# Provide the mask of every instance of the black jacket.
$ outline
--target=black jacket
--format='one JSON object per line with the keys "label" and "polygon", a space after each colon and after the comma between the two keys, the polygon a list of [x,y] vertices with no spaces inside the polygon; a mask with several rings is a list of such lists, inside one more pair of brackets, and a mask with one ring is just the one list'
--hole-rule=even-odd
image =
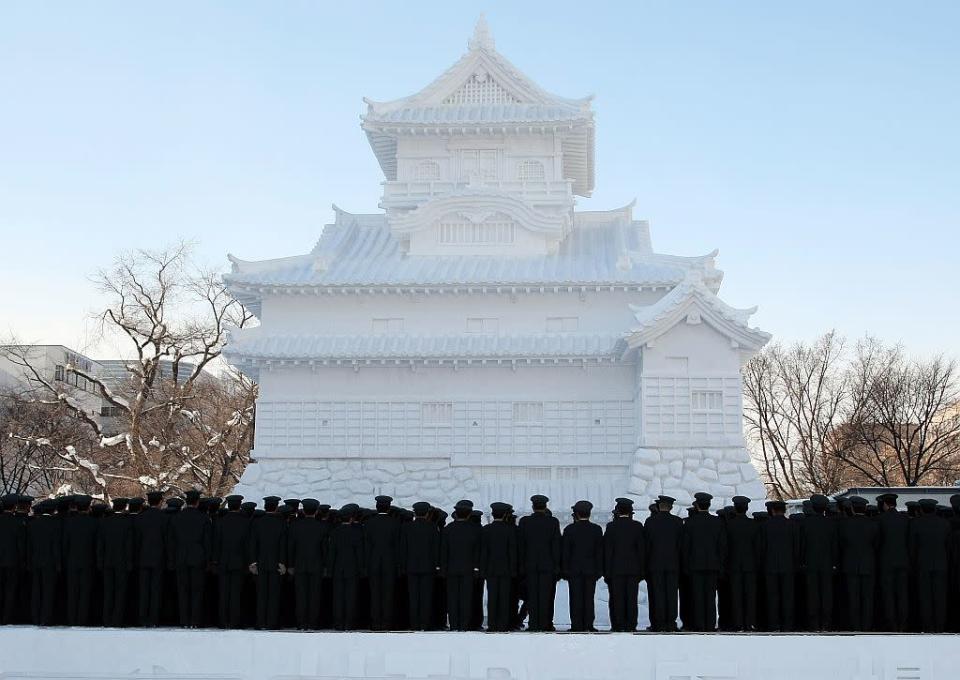
{"label": "black jacket", "polygon": [[92,570],[96,568],[98,525],[98,520],[88,514],[79,514],[69,517],[65,526],[63,556],[65,571],[88,569]]}
{"label": "black jacket", "polygon": [[774,515],[761,524],[758,536],[758,553],[764,573],[773,574],[793,573],[797,569],[799,554],[799,534],[797,525],[783,516]]}
{"label": "black jacket", "polygon": [[259,571],[276,571],[280,564],[286,564],[287,531],[286,521],[283,516],[278,513],[268,513],[252,522],[250,540],[250,554],[249,561],[257,563]]}
{"label": "black jacket", "polygon": [[517,575],[519,555],[517,536],[515,528],[503,521],[495,521],[481,528],[480,561],[480,573],[486,577],[511,577]]}
{"label": "black jacket", "polygon": [[22,567],[26,558],[26,524],[21,516],[13,513],[3,512],[0,516],[0,568]]}
{"label": "black jacket", "polygon": [[331,533],[329,546],[330,550],[329,555],[330,575],[335,578],[359,578],[365,574],[363,526],[358,523],[344,523],[336,526]]}
{"label": "black jacket", "polygon": [[139,568],[164,568],[166,564],[166,552],[167,532],[169,525],[169,516],[164,514],[160,509],[153,507],[148,507],[134,517],[135,554]]}
{"label": "black jacket", "polygon": [[30,567],[35,570],[48,569],[60,571],[62,563],[62,522],[60,518],[53,516],[41,515],[30,522],[27,532],[27,557]]}
{"label": "black jacket", "polygon": [[675,515],[665,512],[656,512],[649,516],[644,525],[647,542],[647,575],[654,571],[673,572],[679,572],[680,564],[680,551],[683,529],[683,524],[681,519]]}
{"label": "black jacket", "polygon": [[440,566],[442,575],[461,576],[475,573],[479,570],[480,558],[480,527],[472,522],[464,520],[457,520],[444,527],[441,539],[441,555]]}
{"label": "black jacket", "polygon": [[890,570],[903,570],[909,568],[909,548],[908,543],[910,520],[905,513],[894,510],[883,511],[876,519],[879,531],[878,564],[881,571]]}
{"label": "black jacket", "polygon": [[378,573],[397,574],[399,570],[400,536],[400,523],[398,519],[385,513],[377,513],[367,519],[363,526],[365,550],[365,565],[368,574]]}
{"label": "black jacket", "polygon": [[870,575],[876,573],[876,551],[879,540],[879,531],[876,521],[864,515],[856,515],[840,522],[839,527],[840,561],[840,568],[842,572],[850,574]]}
{"label": "black jacket", "polygon": [[520,567],[521,571],[527,573],[559,575],[561,566],[561,534],[558,520],[544,513],[535,512],[531,515],[522,517],[519,521],[519,535]]}
{"label": "black jacket", "polygon": [[820,514],[813,514],[805,518],[800,525],[801,565],[803,569],[813,572],[832,571],[838,563],[839,548],[838,537],[838,524],[836,519]]}
{"label": "black jacket", "polygon": [[130,570],[133,565],[133,554],[134,542],[132,518],[127,514],[114,514],[107,516],[100,520],[97,542],[97,563],[99,568]]}
{"label": "black jacket", "polygon": [[309,517],[304,517],[294,521],[288,529],[288,566],[294,568],[297,573],[307,574],[324,573],[327,567],[326,560],[331,524]]}
{"label": "black jacket", "polygon": [[193,507],[187,507],[171,517],[169,531],[169,543],[170,567],[205,567],[210,558],[212,550],[212,528],[208,515]]}
{"label": "black jacket", "polygon": [[949,521],[934,514],[923,514],[911,522],[908,542],[912,569],[916,572],[948,572],[948,546],[950,542],[950,526]]}
{"label": "black jacket", "polygon": [[727,550],[726,535],[722,520],[715,515],[704,512],[696,512],[685,521],[681,547],[681,560],[685,572],[702,571],[721,572],[724,568]]}
{"label": "black jacket", "polygon": [[408,574],[435,574],[439,568],[441,536],[440,530],[434,522],[424,519],[417,519],[401,526],[401,571]]}
{"label": "black jacket", "polygon": [[239,511],[232,511],[227,513],[216,522],[214,536],[213,561],[217,563],[218,571],[222,573],[233,571],[246,570],[249,564],[248,555],[248,546],[251,520]]}
{"label": "black jacket", "polygon": [[756,521],[742,514],[737,513],[727,517],[725,525],[727,540],[727,560],[726,569],[727,573],[755,573],[757,569],[757,547],[758,525]]}
{"label": "black jacket", "polygon": [[603,532],[600,526],[588,520],[576,520],[564,528],[562,539],[562,572],[566,578],[582,576],[597,579],[604,574],[604,561]]}
{"label": "black jacket", "polygon": [[608,578],[626,576],[631,576],[639,579],[643,578],[646,558],[646,540],[643,524],[629,517],[618,517],[607,524],[603,542],[604,548],[604,575]]}

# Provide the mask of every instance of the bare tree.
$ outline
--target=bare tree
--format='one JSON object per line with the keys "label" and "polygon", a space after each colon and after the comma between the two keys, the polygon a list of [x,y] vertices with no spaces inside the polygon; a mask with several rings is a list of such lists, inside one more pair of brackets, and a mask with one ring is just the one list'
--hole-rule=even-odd
{"label": "bare tree", "polygon": [[828,493],[837,490],[844,481],[845,466],[839,455],[851,443],[840,426],[849,388],[843,368],[844,341],[832,330],[809,345],[799,343],[786,348],[778,344],[771,345],[751,360],[744,369],[745,417],[747,433],[770,490],[777,498],[798,498],[814,492]]}
{"label": "bare tree", "polygon": [[884,486],[952,483],[960,473],[960,390],[956,361],[939,356],[923,359],[908,358],[900,346],[887,346],[872,337],[858,343],[856,354],[850,368],[851,402],[847,419],[848,431],[857,444],[843,451],[843,461],[870,482]]}
{"label": "bare tree", "polygon": [[122,353],[130,356],[124,379],[107,378],[76,364],[68,364],[64,370],[89,382],[113,414],[111,431],[31,361],[29,347],[12,345],[4,354],[30,378],[33,404],[66,408],[83,424],[95,444],[87,448],[72,444],[53,448],[58,458],[84,477],[88,488],[103,495],[198,487],[217,494],[232,487],[246,464],[251,444],[256,386],[241,375],[224,370],[218,377],[210,369],[224,369],[220,356],[229,328],[249,325],[253,316],[228,294],[218,274],[196,267],[185,243],[162,251],[140,250],[118,256],[112,268],[98,272],[94,282],[110,303],[99,316],[103,336],[120,339]]}

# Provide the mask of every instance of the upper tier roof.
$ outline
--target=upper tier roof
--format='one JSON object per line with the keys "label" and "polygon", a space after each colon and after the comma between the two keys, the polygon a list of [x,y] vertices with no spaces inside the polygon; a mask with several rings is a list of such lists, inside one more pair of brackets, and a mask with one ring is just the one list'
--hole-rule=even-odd
{"label": "upper tier roof", "polygon": [[681,257],[654,253],[651,244],[648,223],[632,220],[632,206],[612,211],[575,213],[573,228],[554,254],[512,257],[467,255],[461,256],[416,256],[405,254],[382,214],[350,214],[335,207],[336,223],[325,227],[315,248],[309,254],[269,260],[250,262],[231,256],[232,272],[224,276],[231,293],[258,314],[263,292],[312,288],[393,287],[404,288],[567,286],[673,286],[685,280],[690,270],[701,272],[704,281],[713,289],[718,291],[723,272],[715,268],[715,252],[696,257]]}
{"label": "upper tier roof", "polygon": [[560,132],[565,173],[574,182],[573,191],[588,197],[594,188],[594,130],[591,97],[570,99],[547,92],[520,71],[497,51],[485,21],[481,16],[465,55],[430,84],[415,94],[391,101],[381,102],[365,99],[368,109],[362,120],[362,125],[387,179],[392,181],[397,179],[397,139],[398,135],[436,132],[443,134],[468,134],[501,133],[506,126],[522,125],[527,130],[548,129]]}

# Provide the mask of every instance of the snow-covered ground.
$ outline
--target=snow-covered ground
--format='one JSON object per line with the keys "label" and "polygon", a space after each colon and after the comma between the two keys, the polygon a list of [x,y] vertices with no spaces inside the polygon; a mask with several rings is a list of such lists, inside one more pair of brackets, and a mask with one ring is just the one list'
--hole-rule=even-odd
{"label": "snow-covered ground", "polygon": [[30,627],[0,628],[0,676],[1,680],[160,678],[165,680],[192,679],[348,680],[365,678],[415,680],[948,680],[956,678],[960,664],[960,641],[956,636],[816,635],[570,634],[398,633],[320,633],[182,630],[39,629]]}

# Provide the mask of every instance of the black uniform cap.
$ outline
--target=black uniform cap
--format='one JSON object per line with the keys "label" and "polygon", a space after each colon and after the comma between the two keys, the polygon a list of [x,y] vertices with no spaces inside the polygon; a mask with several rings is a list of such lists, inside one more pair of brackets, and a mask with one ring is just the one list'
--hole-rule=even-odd
{"label": "black uniform cap", "polygon": [[305,513],[313,514],[317,512],[320,505],[318,500],[312,498],[308,498],[301,501],[301,505]]}
{"label": "black uniform cap", "polygon": [[272,511],[277,509],[281,501],[281,498],[277,496],[269,496],[263,498],[264,508],[268,511]]}
{"label": "black uniform cap", "polygon": [[331,510],[331,506],[328,504],[320,504],[318,507],[318,511],[321,512],[328,512]]}
{"label": "black uniform cap", "polygon": [[769,517],[769,513],[764,511],[758,511],[753,513],[752,514],[753,518],[761,520]]}
{"label": "black uniform cap", "polygon": [[17,506],[18,500],[18,495],[14,494],[6,494],[0,498],[0,504],[2,504],[3,509],[8,510],[13,509]]}
{"label": "black uniform cap", "polygon": [[173,508],[178,509],[182,508],[184,504],[184,499],[177,497],[173,497],[166,500],[167,506]]}
{"label": "black uniform cap", "polygon": [[848,498],[850,503],[854,508],[861,509],[866,509],[868,502],[866,499],[858,496],[853,496]]}
{"label": "black uniform cap", "polygon": [[914,500],[910,500],[905,503],[906,508],[916,508],[920,506],[920,505],[919,501]]}
{"label": "black uniform cap", "polygon": [[129,498],[127,505],[128,509],[135,511],[140,511],[143,507],[145,503],[144,498],[140,497]]}
{"label": "black uniform cap", "polygon": [[287,499],[283,500],[284,505],[290,508],[295,511],[300,507],[301,503],[301,499],[294,499],[290,498],[292,499]]}
{"label": "black uniform cap", "polygon": [[386,505],[388,506],[392,504],[394,499],[392,497],[385,495],[380,495],[375,497],[375,505],[380,506]]}
{"label": "black uniform cap", "polygon": [[242,510],[248,512],[255,510],[257,506],[256,502],[251,501],[247,501],[238,504],[237,507]]}
{"label": "black uniform cap", "polygon": [[876,496],[876,502],[878,506],[882,503],[889,503],[895,505],[898,499],[898,495],[894,493],[886,493]]}
{"label": "black uniform cap", "polygon": [[731,499],[734,506],[741,506],[750,504],[750,498],[743,496],[735,496]]}
{"label": "black uniform cap", "polygon": [[164,497],[164,492],[155,490],[147,492],[146,496],[148,501],[152,504],[158,503]]}
{"label": "black uniform cap", "polygon": [[464,499],[459,501],[455,504],[455,510],[462,511],[470,511],[472,512],[474,505],[472,501]]}
{"label": "black uniform cap", "polygon": [[424,515],[428,513],[432,507],[430,503],[422,501],[418,502],[415,502],[412,507],[415,514],[420,515]]}
{"label": "black uniform cap", "polygon": [[766,502],[765,505],[770,512],[775,511],[786,511],[786,503],[781,500],[772,500]]}
{"label": "black uniform cap", "polygon": [[822,494],[813,494],[810,498],[810,503],[813,508],[818,509],[824,509],[828,507],[830,501],[828,497]]}
{"label": "black uniform cap", "polygon": [[704,492],[698,492],[694,494],[694,498],[696,502],[701,503],[708,502],[712,501],[713,497],[711,494]]}
{"label": "black uniform cap", "polygon": [[590,501],[584,500],[580,500],[575,503],[572,507],[572,509],[576,514],[581,515],[588,515],[592,512],[593,505]]}
{"label": "black uniform cap", "polygon": [[616,498],[615,501],[615,512],[622,514],[629,513],[633,513],[633,500],[626,498]]}
{"label": "black uniform cap", "polygon": [[93,500],[91,496],[87,495],[79,495],[75,497],[75,501],[79,509],[84,510],[88,510],[90,507]]}
{"label": "black uniform cap", "polygon": [[111,502],[114,512],[123,512],[126,508],[128,504],[128,498],[113,498]]}
{"label": "black uniform cap", "polygon": [[473,518],[482,518],[483,514],[484,513],[480,510],[474,509],[476,510],[471,510],[470,516]]}
{"label": "black uniform cap", "polygon": [[926,512],[930,512],[936,510],[938,506],[938,502],[934,499],[925,499],[927,498],[918,500],[920,508]]}
{"label": "black uniform cap", "polygon": [[34,497],[27,494],[21,494],[18,498],[18,504],[23,505],[29,505],[33,503]]}
{"label": "black uniform cap", "polygon": [[659,495],[655,502],[659,503],[665,503],[672,504],[676,502],[675,498],[665,495]]}
{"label": "black uniform cap", "polygon": [[534,508],[541,508],[545,507],[549,502],[549,498],[544,495],[540,494],[535,495],[531,496],[530,500]]}
{"label": "black uniform cap", "polygon": [[349,503],[342,506],[339,512],[341,516],[346,517],[351,517],[359,513],[360,508],[357,504],[353,503]]}
{"label": "black uniform cap", "polygon": [[183,494],[187,503],[193,504],[199,502],[201,495],[201,491],[194,489],[190,489]]}
{"label": "black uniform cap", "polygon": [[494,518],[501,518],[505,516],[509,511],[510,507],[507,503],[499,502],[494,502],[490,504],[491,513]]}

